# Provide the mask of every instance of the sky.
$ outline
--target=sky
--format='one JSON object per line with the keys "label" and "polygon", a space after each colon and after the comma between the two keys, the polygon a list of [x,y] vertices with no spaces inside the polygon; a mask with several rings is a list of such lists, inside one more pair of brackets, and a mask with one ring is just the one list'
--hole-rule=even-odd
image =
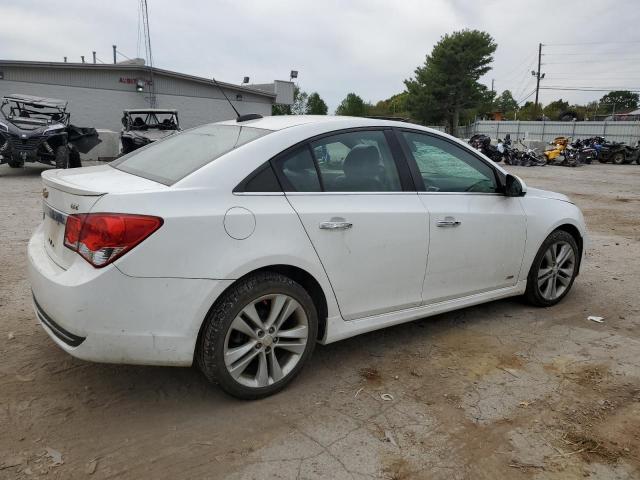
{"label": "sky", "polygon": [[[258,84],[288,78],[291,69],[299,70],[298,85],[307,92],[317,91],[333,111],[348,92],[357,92],[365,101],[376,102],[404,90],[404,79],[410,78],[442,35],[463,29],[481,29],[491,34],[498,45],[491,70],[481,81],[490,88],[492,80],[498,93],[508,88],[518,101],[532,100],[535,81],[530,72],[537,69],[538,44],[543,42],[542,71],[546,74],[541,83],[540,100],[543,104],[559,98],[580,103],[601,98],[605,91],[549,90],[545,88],[640,89],[640,3],[636,0],[487,0],[352,0],[348,1],[326,0],[220,0],[202,1],[148,0],[154,66],[239,84],[245,75]],[[127,57],[145,56],[144,45],[139,39],[139,2],[134,0],[78,1],[1,0],[0,59],[62,61],[63,57],[79,62],[82,54],[89,60],[94,49],[100,61],[112,62],[112,44]]]}

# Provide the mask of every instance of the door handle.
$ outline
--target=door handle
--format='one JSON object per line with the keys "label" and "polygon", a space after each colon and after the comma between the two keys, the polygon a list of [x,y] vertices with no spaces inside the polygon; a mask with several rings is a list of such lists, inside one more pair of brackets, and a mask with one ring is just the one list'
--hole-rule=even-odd
{"label": "door handle", "polygon": [[352,228],[353,224],[349,222],[343,221],[329,221],[320,223],[319,228],[326,230],[346,230]]}
{"label": "door handle", "polygon": [[462,223],[449,215],[442,220],[437,221],[436,223],[437,227],[456,227],[458,226]]}

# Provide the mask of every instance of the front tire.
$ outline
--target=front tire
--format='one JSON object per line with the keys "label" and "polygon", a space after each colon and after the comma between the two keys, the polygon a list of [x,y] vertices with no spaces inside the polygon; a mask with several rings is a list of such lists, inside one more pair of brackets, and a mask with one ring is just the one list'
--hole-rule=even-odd
{"label": "front tire", "polygon": [[570,291],[578,271],[579,251],[575,238],[567,232],[560,230],[556,230],[548,236],[541,246],[534,260],[528,275],[525,296],[528,301],[535,306],[546,307],[552,306],[560,302]]}
{"label": "front tire", "polygon": [[82,167],[80,155],[79,151],[74,147],[70,145],[69,150],[69,168],[78,168]]}
{"label": "front tire", "polygon": [[56,148],[55,153],[55,162],[56,168],[61,169],[65,169],[69,167],[69,149],[67,145],[61,145]]}
{"label": "front tire", "polygon": [[196,358],[201,370],[210,381],[216,383],[227,393],[240,399],[257,399],[272,395],[286,386],[300,371],[315,347],[318,325],[317,311],[309,294],[301,285],[287,277],[273,272],[259,272],[241,280],[221,296],[207,316],[200,337]]}

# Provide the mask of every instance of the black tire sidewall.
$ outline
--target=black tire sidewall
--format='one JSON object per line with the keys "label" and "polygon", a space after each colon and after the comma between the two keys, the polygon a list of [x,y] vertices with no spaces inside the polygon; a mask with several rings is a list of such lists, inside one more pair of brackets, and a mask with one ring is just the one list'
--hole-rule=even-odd
{"label": "black tire sidewall", "polygon": [[[625,157],[623,153],[616,153],[613,157],[612,159],[613,163],[617,165],[621,165],[625,163]],[[617,160],[621,158],[621,160]]]}
{"label": "black tire sidewall", "polygon": [[56,168],[61,169],[65,169],[69,167],[69,149],[67,145],[61,145],[56,147],[55,154],[55,158]]}
{"label": "black tire sidewall", "polygon": [[[196,357],[200,368],[207,378],[218,385],[227,393],[235,397],[248,400],[262,398],[273,394],[282,389],[297,376],[311,355],[316,343],[318,324],[317,312],[313,302],[306,290],[296,282],[285,276],[274,272],[260,272],[241,280],[221,296],[209,313],[204,323],[200,338]],[[307,315],[309,326],[307,345],[302,357],[294,368],[286,377],[274,384],[259,388],[252,388],[239,384],[229,373],[224,362],[224,345],[227,333],[233,320],[248,303],[262,296],[277,293],[286,294],[299,302]]]}
{"label": "black tire sidewall", "polygon": [[[558,303],[568,294],[572,287],[577,274],[580,258],[580,254],[576,240],[572,235],[563,230],[556,230],[549,235],[542,244],[537,253],[531,266],[527,279],[527,286],[525,295],[528,301],[537,306],[547,307],[552,306]],[[543,257],[550,245],[559,241],[563,241],[569,244],[573,250],[575,258],[573,274],[569,284],[565,290],[558,298],[551,300],[545,299],[541,294],[538,284],[538,273]]]}

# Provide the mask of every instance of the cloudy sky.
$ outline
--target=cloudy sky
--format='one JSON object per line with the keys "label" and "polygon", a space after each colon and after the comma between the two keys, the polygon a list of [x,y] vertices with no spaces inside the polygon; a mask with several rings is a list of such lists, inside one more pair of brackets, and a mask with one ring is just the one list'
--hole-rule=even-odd
{"label": "cloudy sky", "polygon": [[[530,71],[536,69],[538,43],[543,42],[543,86],[588,89],[640,88],[640,5],[637,0],[601,0],[577,1],[555,0],[395,0],[315,0],[222,0],[200,1],[148,0],[154,64],[161,68],[238,83],[246,74],[256,83],[287,78],[291,69],[300,70],[298,84],[306,91],[318,91],[332,109],[352,90],[373,103],[403,90],[403,80],[409,77],[443,34],[465,28],[486,30],[498,43],[492,70],[482,81],[489,86],[494,78],[496,91],[510,89],[517,100],[525,100],[536,86]],[[134,0],[112,0],[101,2],[74,1],[0,0],[0,16],[3,26],[0,32],[1,57],[5,59],[60,61],[66,56],[72,61],[80,61],[80,54],[90,60],[93,49],[104,62],[111,61],[111,44],[117,44],[120,52],[129,57],[144,56],[144,46],[139,41],[139,19],[138,2]],[[541,90],[541,101],[545,103],[561,97],[572,102],[583,102],[601,97],[605,92],[566,90]]]}

